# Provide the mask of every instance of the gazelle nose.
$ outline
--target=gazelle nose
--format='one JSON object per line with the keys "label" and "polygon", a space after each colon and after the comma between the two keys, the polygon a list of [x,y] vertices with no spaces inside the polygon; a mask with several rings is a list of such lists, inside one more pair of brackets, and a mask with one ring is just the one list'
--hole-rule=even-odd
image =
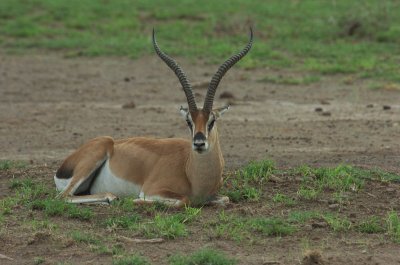
{"label": "gazelle nose", "polygon": [[195,142],[193,143],[195,147],[199,149],[204,147],[205,146],[205,142]]}
{"label": "gazelle nose", "polygon": [[205,148],[206,144],[206,138],[204,134],[200,132],[197,132],[194,137],[193,140],[193,145],[195,149],[201,149]]}

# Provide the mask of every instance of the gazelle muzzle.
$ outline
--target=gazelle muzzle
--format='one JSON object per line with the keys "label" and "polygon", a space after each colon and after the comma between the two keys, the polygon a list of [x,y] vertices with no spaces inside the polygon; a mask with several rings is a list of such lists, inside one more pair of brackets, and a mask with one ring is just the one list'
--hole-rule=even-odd
{"label": "gazelle muzzle", "polygon": [[208,148],[208,142],[206,136],[201,132],[197,132],[194,136],[192,143],[192,149],[200,153],[207,150]]}

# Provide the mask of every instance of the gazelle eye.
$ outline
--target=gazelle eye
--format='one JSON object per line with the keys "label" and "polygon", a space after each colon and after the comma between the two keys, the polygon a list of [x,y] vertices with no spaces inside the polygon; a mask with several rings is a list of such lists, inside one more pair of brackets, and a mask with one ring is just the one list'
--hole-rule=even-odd
{"label": "gazelle eye", "polygon": [[211,131],[212,127],[213,128],[215,121],[216,120],[213,120],[209,123],[208,127],[208,131]]}

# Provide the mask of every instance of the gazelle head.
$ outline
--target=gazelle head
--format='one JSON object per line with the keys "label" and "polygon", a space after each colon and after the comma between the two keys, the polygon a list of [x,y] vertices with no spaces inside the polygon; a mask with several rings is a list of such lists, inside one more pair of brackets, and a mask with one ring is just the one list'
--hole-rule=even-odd
{"label": "gazelle head", "polygon": [[183,116],[184,117],[191,132],[192,140],[192,149],[200,154],[210,149],[210,144],[209,137],[215,127],[215,121],[223,115],[229,108],[229,105],[218,109],[213,109],[213,103],[216,90],[222,78],[230,68],[246,55],[252,47],[253,39],[253,32],[250,27],[250,40],[243,50],[232,56],[222,64],[212,78],[210,82],[202,109],[197,107],[192,88],[185,74],[179,65],[170,57],[162,51],[157,44],[154,29],[152,37],[154,49],[158,55],[174,72],[181,84],[186,96],[188,104],[188,108],[181,107],[180,111]]}

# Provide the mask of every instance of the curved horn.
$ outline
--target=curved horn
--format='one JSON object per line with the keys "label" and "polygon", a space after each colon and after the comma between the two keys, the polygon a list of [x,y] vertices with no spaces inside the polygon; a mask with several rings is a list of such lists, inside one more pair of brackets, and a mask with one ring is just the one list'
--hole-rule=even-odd
{"label": "curved horn", "polygon": [[194,96],[192,90],[191,86],[185,74],[179,65],[171,58],[163,52],[160,49],[157,44],[155,34],[155,30],[153,29],[152,39],[154,48],[159,57],[169,66],[169,68],[173,70],[175,74],[178,78],[181,84],[186,96],[189,108],[189,111],[195,111],[198,109],[197,108]]}
{"label": "curved horn", "polygon": [[231,67],[235,64],[247,54],[251,48],[253,43],[253,32],[251,26],[250,29],[250,39],[248,43],[244,49],[240,52],[238,54],[234,55],[227,60],[220,66],[218,70],[212,78],[211,82],[210,82],[206,97],[204,103],[203,110],[207,112],[211,112],[212,110],[213,103],[216,90],[222,78]]}

